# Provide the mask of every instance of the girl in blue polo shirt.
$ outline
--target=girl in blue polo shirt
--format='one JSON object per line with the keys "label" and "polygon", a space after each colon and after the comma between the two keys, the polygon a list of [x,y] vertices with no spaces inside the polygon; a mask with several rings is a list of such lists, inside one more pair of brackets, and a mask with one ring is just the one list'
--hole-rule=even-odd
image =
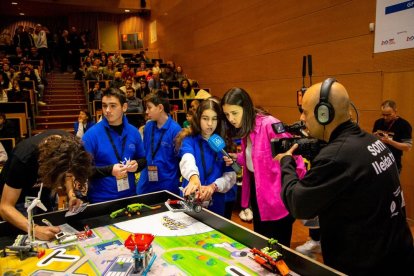
{"label": "girl in blue polo shirt", "polygon": [[220,215],[224,216],[225,206],[225,194],[236,182],[236,174],[231,167],[227,167],[225,163],[221,152],[217,153],[210,147],[207,141],[212,134],[223,135],[224,131],[221,121],[222,117],[222,111],[220,105],[216,102],[212,100],[205,100],[200,104],[195,113],[191,124],[191,128],[183,129],[177,137],[176,142],[176,147],[181,158],[180,165],[180,170],[184,179],[183,181],[184,193],[197,190],[198,195],[202,201],[212,200],[208,209]]}

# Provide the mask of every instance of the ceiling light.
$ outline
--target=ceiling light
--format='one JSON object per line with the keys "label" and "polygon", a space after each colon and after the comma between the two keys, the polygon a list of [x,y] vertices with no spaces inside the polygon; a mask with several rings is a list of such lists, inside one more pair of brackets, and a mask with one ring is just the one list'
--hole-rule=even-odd
{"label": "ceiling light", "polygon": [[15,2],[11,2],[11,5],[17,5],[19,3]]}
{"label": "ceiling light", "polygon": [[24,16],[26,14],[24,13],[19,13],[19,15]]}
{"label": "ceiling light", "polygon": [[129,9],[125,9],[125,12],[128,13],[131,11]]}

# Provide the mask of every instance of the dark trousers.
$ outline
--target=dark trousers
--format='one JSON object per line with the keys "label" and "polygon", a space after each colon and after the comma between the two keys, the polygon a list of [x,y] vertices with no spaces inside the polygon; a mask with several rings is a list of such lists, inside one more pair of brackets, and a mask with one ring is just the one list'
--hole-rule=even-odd
{"label": "dark trousers", "polygon": [[312,240],[316,241],[320,241],[320,229],[318,228],[310,228],[309,231],[309,235]]}
{"label": "dark trousers", "polygon": [[225,210],[224,217],[227,219],[231,220],[232,213],[235,205],[235,201],[229,201],[225,203]]}
{"label": "dark trousers", "polygon": [[[262,221],[260,217],[257,200],[256,193],[255,182],[253,172],[250,181],[251,184],[250,189],[250,201],[253,214],[254,231],[269,238],[273,238],[278,240],[278,242],[290,248],[290,242],[291,240],[293,223],[295,220],[290,214],[283,218],[278,220],[268,221]],[[278,194],[273,196],[279,196]]]}

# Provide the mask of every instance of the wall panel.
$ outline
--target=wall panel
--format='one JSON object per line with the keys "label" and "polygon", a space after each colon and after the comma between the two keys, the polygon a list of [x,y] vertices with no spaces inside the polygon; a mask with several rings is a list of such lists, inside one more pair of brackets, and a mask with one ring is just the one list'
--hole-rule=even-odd
{"label": "wall panel", "polygon": [[[321,81],[329,76],[334,76],[345,86],[359,111],[361,127],[370,131],[374,122],[379,116],[379,106],[384,99],[392,98],[400,104],[399,113],[411,121],[414,116],[411,112],[414,92],[413,77],[410,72],[414,71],[414,49],[410,49],[377,54],[373,54],[374,33],[369,32],[368,24],[375,21],[375,0],[318,0],[314,1],[296,0],[283,0],[277,1],[255,0],[250,1],[228,0],[221,1],[205,0],[194,1],[174,0],[166,1],[152,0],[152,20],[156,20],[159,32],[159,42],[149,46],[160,51],[160,56],[166,59],[173,59],[177,64],[181,64],[190,77],[198,80],[201,86],[211,88],[214,95],[222,96],[230,87],[241,86],[250,91],[256,104],[263,106],[280,119],[289,122],[296,121],[299,117],[296,105],[296,90],[302,86],[301,71],[303,55],[312,54],[314,63],[313,82]],[[406,194],[407,208],[409,217],[414,218],[414,188],[405,175],[413,167],[412,152],[404,155],[404,166],[402,181]]]}

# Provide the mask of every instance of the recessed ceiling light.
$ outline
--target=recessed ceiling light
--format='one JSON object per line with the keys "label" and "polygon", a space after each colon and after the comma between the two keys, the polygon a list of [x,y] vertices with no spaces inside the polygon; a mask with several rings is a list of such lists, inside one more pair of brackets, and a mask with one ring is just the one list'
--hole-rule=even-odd
{"label": "recessed ceiling light", "polygon": [[19,15],[24,16],[26,14],[24,13],[19,13]]}
{"label": "recessed ceiling light", "polygon": [[11,2],[11,5],[17,5],[19,3],[15,2]]}
{"label": "recessed ceiling light", "polygon": [[127,13],[131,11],[129,9],[125,9],[126,14]]}

